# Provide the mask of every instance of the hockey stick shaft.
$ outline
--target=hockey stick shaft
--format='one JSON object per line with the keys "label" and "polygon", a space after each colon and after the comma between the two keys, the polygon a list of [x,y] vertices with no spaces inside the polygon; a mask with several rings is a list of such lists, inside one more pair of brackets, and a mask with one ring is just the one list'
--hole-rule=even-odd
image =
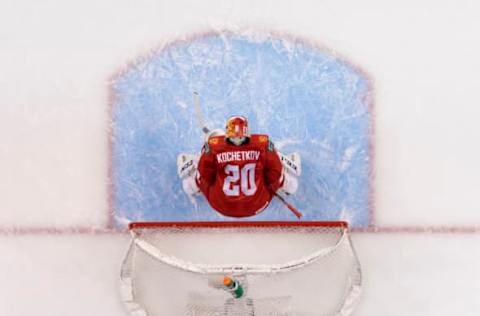
{"label": "hockey stick shaft", "polygon": [[283,197],[276,193],[273,194],[290,210],[298,219],[301,219],[303,216],[303,214],[296,208],[291,204],[284,199]]}
{"label": "hockey stick shaft", "polygon": [[198,93],[199,92],[194,91],[193,94],[194,107],[195,111],[195,115],[202,131],[206,134],[210,132],[210,131],[206,126],[203,120],[201,113],[200,97]]}

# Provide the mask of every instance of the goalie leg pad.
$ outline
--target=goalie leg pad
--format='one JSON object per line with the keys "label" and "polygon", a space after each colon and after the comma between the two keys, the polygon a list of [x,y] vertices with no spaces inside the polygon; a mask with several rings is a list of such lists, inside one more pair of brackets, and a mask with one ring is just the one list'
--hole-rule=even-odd
{"label": "goalie leg pad", "polygon": [[200,192],[195,179],[197,172],[197,167],[199,156],[192,154],[180,153],[177,158],[177,171],[179,176],[182,181],[182,187],[184,191],[189,197],[193,197],[195,195]]}
{"label": "goalie leg pad", "polygon": [[298,177],[300,176],[302,171],[301,164],[301,158],[299,154],[295,152],[287,155],[283,155],[282,153],[278,153],[283,166],[284,170],[289,174],[293,176]]}
{"label": "goalie leg pad", "polygon": [[281,195],[284,196],[295,194],[298,189],[298,178],[301,174],[302,171],[301,166],[301,159],[298,153],[295,152],[290,154],[285,155],[279,152],[279,156],[282,163],[283,169],[282,178],[283,176],[283,182],[282,187],[279,188],[277,192]]}
{"label": "goalie leg pad", "polygon": [[282,187],[279,188],[277,192],[281,195],[284,196],[288,195],[295,194],[298,189],[298,181],[297,177],[291,175],[287,172],[284,171],[283,176],[283,183]]}
{"label": "goalie leg pad", "polygon": [[193,176],[189,176],[183,179],[182,181],[182,185],[184,192],[189,196],[193,196],[201,192],[195,180],[195,174],[191,175]]}

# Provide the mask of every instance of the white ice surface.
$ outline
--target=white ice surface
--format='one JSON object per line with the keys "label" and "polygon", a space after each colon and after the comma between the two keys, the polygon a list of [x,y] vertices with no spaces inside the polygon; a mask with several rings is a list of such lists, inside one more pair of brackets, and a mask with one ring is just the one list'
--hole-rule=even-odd
{"label": "white ice surface", "polygon": [[109,78],[124,65],[165,42],[217,28],[258,28],[291,33],[333,48],[369,73],[375,82],[376,125],[377,223],[387,225],[480,224],[480,203],[476,195],[480,187],[480,174],[477,121],[480,113],[478,87],[480,67],[479,7],[474,1],[402,1],[395,4],[374,0],[355,2],[321,1],[280,2],[268,1],[210,1],[207,5],[186,0],[171,2],[86,1],[68,2],[53,0],[40,5],[28,0],[0,3],[0,84],[2,91],[0,98],[0,140],[2,144],[0,166],[3,211],[0,215],[2,224],[48,225],[53,217],[57,225],[93,225],[106,220],[107,135],[108,103],[107,86]]}
{"label": "white ice surface", "polygon": [[123,255],[128,239],[125,235],[114,234],[98,236],[76,235],[57,235],[27,236],[10,238],[4,236],[0,237],[0,250],[3,255],[0,264],[0,276],[3,281],[0,287],[0,315],[36,315],[40,316],[91,315],[124,315],[124,307],[119,297],[117,285],[119,261]]}
{"label": "white ice surface", "polygon": [[[55,235],[0,237],[0,251],[3,255],[0,264],[2,284],[0,288],[0,315],[20,316],[27,315],[56,316],[127,316],[119,299],[117,284],[118,272],[128,239],[126,235]],[[364,291],[355,316],[387,315],[392,316],[458,315],[467,316],[477,316],[480,309],[479,294],[478,251],[473,251],[480,241],[480,235],[430,235],[354,234],[354,239],[364,271]]]}
{"label": "white ice surface", "polygon": [[[187,35],[224,27],[260,28],[295,34],[333,48],[369,73],[375,82],[376,130],[376,223],[381,226],[480,225],[480,151],[478,145],[480,106],[479,82],[480,64],[480,5],[475,1],[399,1],[394,3],[378,0],[346,1],[157,1],[47,1],[0,1],[0,222],[2,227],[67,227],[75,226],[102,227],[107,223],[108,113],[107,80],[125,64],[165,42]],[[355,234],[354,239],[365,273],[365,293],[356,315],[479,315],[480,277],[476,267],[480,265],[479,235],[438,234]],[[35,315],[125,315],[117,296],[115,279],[127,240],[124,235],[67,235],[0,236],[1,261],[0,314],[12,316]]]}

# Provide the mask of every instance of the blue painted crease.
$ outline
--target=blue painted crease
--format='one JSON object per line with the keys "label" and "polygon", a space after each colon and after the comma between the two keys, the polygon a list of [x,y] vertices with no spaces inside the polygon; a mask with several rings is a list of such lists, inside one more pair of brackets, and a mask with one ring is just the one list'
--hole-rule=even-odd
{"label": "blue painted crease", "polygon": [[[113,203],[117,224],[121,226],[130,221],[232,220],[216,213],[201,196],[196,210],[182,190],[176,171],[176,157],[180,152],[198,153],[204,141],[193,111],[192,90],[201,93],[202,112],[208,127],[222,129],[228,116],[240,113],[248,117],[252,133],[268,133],[282,153],[299,152],[302,158],[303,168],[299,190],[290,200],[305,216],[305,220],[326,220],[347,219],[354,227],[368,226],[371,188],[370,118],[369,105],[366,101],[369,90],[368,79],[360,72],[327,52],[317,50],[297,41],[266,37],[261,40],[233,34],[200,38],[170,47],[133,66],[113,83],[114,104],[113,109]],[[294,220],[292,214],[275,198],[265,211],[251,220]]]}

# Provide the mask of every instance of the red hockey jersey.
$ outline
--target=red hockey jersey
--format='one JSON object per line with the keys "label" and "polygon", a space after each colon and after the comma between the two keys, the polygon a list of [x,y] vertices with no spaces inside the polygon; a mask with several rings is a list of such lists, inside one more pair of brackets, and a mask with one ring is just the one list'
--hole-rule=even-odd
{"label": "red hockey jersey", "polygon": [[224,215],[234,217],[245,217],[254,215],[265,209],[270,202],[274,193],[281,185],[283,180],[281,162],[273,145],[267,135],[252,135],[246,144],[237,146],[227,141],[224,136],[211,137],[208,142],[204,145],[198,166],[197,184],[213,208]]}

